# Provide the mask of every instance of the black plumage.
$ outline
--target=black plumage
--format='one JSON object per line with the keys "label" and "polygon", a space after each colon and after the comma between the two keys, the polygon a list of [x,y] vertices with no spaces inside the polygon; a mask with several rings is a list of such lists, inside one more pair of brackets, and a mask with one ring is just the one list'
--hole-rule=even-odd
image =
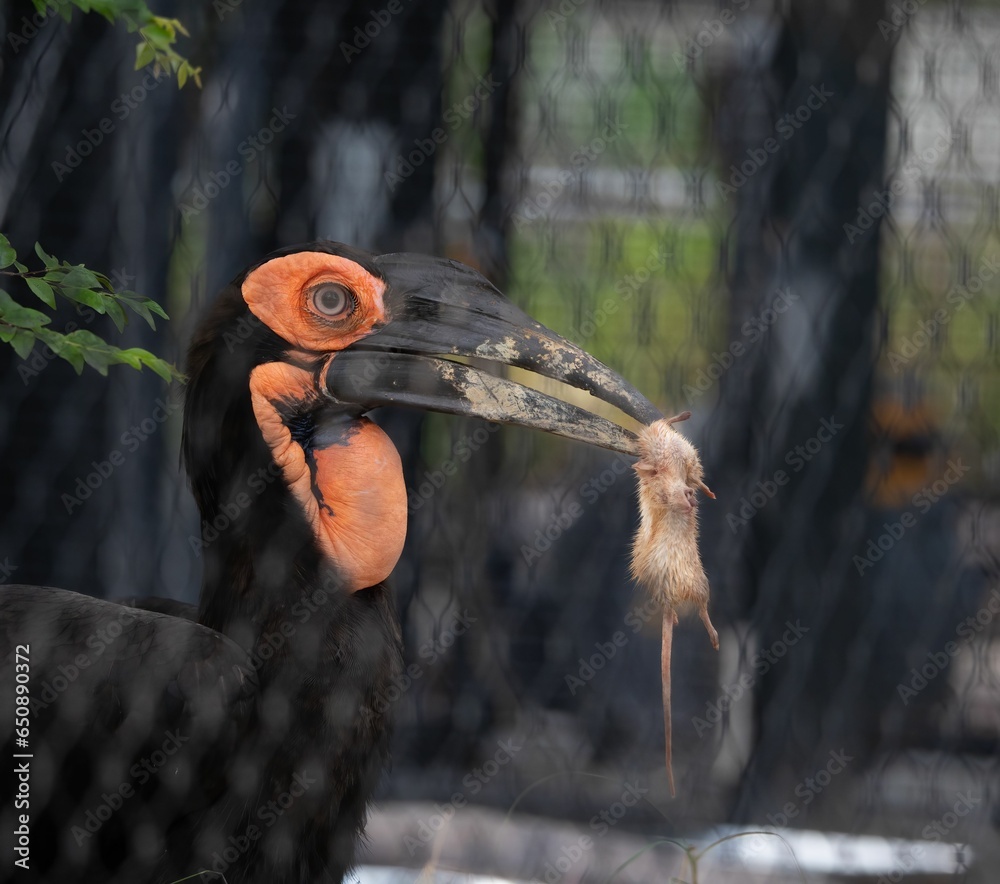
{"label": "black plumage", "polygon": [[[277,473],[253,417],[246,380],[252,367],[288,348],[269,328],[250,319],[239,290],[242,274],[224,292],[202,324],[189,353],[183,452],[203,523],[220,525],[202,545],[204,580],[196,623],[177,616],[185,607],[153,602],[151,612],[48,587],[8,586],[0,590],[0,659],[13,659],[14,644],[31,645],[32,694],[67,671],[80,673],[43,708],[36,702],[31,727],[35,746],[33,793],[32,858],[41,880],[170,882],[203,869],[224,872],[227,882],[339,881],[351,864],[367,802],[388,760],[389,732],[382,698],[401,667],[401,637],[391,596],[383,584],[350,595],[339,591],[336,568],[319,553],[312,530]],[[184,742],[152,775],[141,764],[173,734]],[[86,811],[105,815],[109,797],[125,783],[135,791],[90,833]],[[4,708],[13,708],[12,680],[4,680]],[[252,505],[229,517],[243,493]],[[139,762],[139,777],[128,773]]]}

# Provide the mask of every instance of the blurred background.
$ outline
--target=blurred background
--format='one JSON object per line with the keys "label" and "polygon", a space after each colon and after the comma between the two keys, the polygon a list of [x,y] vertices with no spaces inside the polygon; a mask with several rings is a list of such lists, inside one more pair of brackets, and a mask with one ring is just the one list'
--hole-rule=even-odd
{"label": "blurred background", "polygon": [[[693,411],[684,431],[699,445],[716,499],[702,506],[702,548],[723,648],[714,653],[699,622],[681,621],[674,658],[674,759],[679,795],[670,800],[663,765],[658,614],[627,576],[627,554],[637,515],[629,459],[516,429],[398,411],[377,417],[401,449],[410,497],[409,541],[392,579],[414,678],[399,689],[393,766],[369,833],[369,864],[450,869],[543,881],[692,879],[671,839],[699,849],[732,833],[779,826],[787,841],[755,835],[725,842],[706,857],[707,880],[990,880],[1000,853],[1000,308],[1000,10],[986,2],[679,2],[576,0],[377,0],[371,3],[156,0],[152,8],[187,25],[178,50],[202,68],[202,89],[133,69],[135,36],[95,15],[38,16],[30,2],[0,2],[0,230],[26,256],[35,244],[161,302],[172,317],[154,332],[135,320],[121,337],[102,317],[84,326],[118,344],[150,348],[180,366],[197,317],[229,279],[274,248],[315,239],[446,255],[476,266],[530,314],[607,362],[667,412]],[[27,361],[0,347],[0,553],[6,581],[55,585],[109,598],[149,594],[196,601],[200,582],[199,519],[178,464],[180,412],[161,422],[157,402],[179,403],[184,389],[119,365],[105,378],[36,351]],[[125,460],[86,500],[67,506],[78,482],[117,449]],[[102,140],[73,164],[75,147],[106,120]],[[146,421],[140,445],[123,438]],[[52,327],[81,320],[68,308]]]}

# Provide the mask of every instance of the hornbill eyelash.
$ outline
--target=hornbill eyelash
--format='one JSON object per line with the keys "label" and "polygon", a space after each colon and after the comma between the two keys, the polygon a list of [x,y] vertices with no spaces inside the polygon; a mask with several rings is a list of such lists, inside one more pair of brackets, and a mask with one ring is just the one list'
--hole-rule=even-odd
{"label": "hornbill eyelash", "polygon": [[322,318],[331,321],[340,321],[353,315],[358,307],[358,298],[351,290],[341,283],[325,282],[313,287],[308,294],[308,302],[314,312]]}

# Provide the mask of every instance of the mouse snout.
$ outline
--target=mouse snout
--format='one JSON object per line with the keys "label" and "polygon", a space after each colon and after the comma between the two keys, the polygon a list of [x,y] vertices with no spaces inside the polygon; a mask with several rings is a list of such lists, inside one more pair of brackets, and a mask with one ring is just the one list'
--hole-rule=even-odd
{"label": "mouse snout", "polygon": [[662,484],[658,490],[659,502],[665,509],[682,514],[691,513],[697,505],[696,491],[681,480],[677,480]]}
{"label": "mouse snout", "polygon": [[693,510],[697,507],[698,503],[696,490],[690,486],[686,485],[684,487],[684,497],[689,511]]}

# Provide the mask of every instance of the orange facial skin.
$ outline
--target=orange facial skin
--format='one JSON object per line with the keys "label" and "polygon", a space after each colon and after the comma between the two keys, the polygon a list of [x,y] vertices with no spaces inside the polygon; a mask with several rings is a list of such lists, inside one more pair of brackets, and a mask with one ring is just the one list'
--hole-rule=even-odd
{"label": "orange facial skin", "polygon": [[[406,493],[398,451],[379,427],[366,418],[345,419],[338,433],[318,433],[307,450],[295,439],[285,421],[289,415],[320,412],[324,403],[311,370],[284,362],[268,362],[254,368],[249,379],[254,416],[289,489],[312,526],[320,550],[333,562],[349,593],[375,585],[386,579],[398,560],[405,539],[407,512]],[[243,295],[252,313],[298,350],[333,354],[369,333],[376,324],[387,320],[383,299],[385,284],[355,263],[342,257],[316,252],[304,252],[271,260],[250,273],[243,284]],[[317,287],[329,283],[343,286],[353,300],[353,308],[333,320],[323,315],[313,303]]]}
{"label": "orange facial skin", "polygon": [[[291,344],[304,350],[328,352],[343,349],[371,332],[376,324],[382,324],[388,320],[384,302],[385,283],[349,259],[320,252],[301,252],[268,261],[248,274],[242,286],[243,296],[253,314],[276,333]],[[308,293],[323,283],[339,283],[356,297],[356,307],[350,315],[339,321],[326,318],[312,307]]]}

